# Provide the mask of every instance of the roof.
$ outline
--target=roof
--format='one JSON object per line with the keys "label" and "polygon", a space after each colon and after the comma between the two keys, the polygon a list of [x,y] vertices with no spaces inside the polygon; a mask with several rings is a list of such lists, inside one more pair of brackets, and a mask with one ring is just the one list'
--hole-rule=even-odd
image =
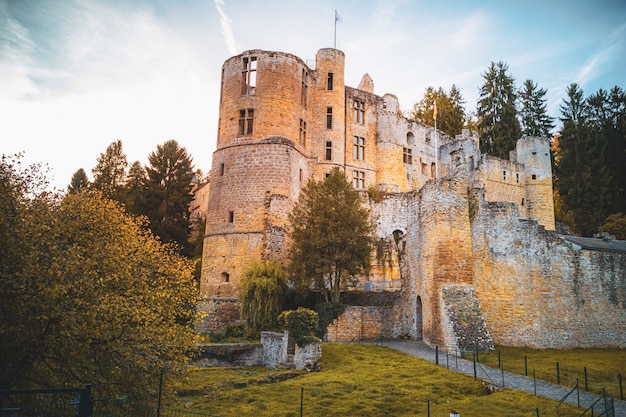
{"label": "roof", "polygon": [[616,240],[608,238],[590,238],[567,235],[556,235],[578,247],[578,249],[582,249],[611,252],[626,253],[626,240]]}

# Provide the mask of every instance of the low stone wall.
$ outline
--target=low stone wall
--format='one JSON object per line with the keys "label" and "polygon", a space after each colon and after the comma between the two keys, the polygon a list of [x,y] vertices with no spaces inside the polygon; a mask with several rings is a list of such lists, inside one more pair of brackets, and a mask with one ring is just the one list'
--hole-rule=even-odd
{"label": "low stone wall", "polygon": [[212,367],[263,366],[274,369],[280,367],[300,369],[317,370],[319,361],[322,355],[321,341],[317,340],[301,347],[290,341],[289,335],[287,331],[283,333],[275,332],[261,332],[261,344],[219,344],[200,346],[192,364],[201,367]]}
{"label": "low stone wall", "polygon": [[379,339],[383,333],[385,318],[387,309],[383,307],[361,306],[347,306],[337,320],[334,321],[327,327],[326,340],[330,342],[348,342]]}

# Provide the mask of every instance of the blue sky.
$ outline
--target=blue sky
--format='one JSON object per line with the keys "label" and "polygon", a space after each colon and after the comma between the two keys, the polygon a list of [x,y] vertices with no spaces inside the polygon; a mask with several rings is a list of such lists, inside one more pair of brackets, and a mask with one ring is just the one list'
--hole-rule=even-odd
{"label": "blue sky", "polygon": [[250,48],[288,52],[311,61],[319,48],[333,47],[335,9],[342,19],[337,25],[337,48],[346,53],[346,84],[356,87],[365,72],[374,79],[376,94],[394,93],[399,98],[402,109],[409,110],[429,86],[448,88],[454,83],[461,89],[468,110],[474,110],[483,73],[492,61],[506,61],[518,87],[529,78],[548,90],[548,108],[555,117],[568,84],[579,83],[586,94],[618,85],[626,89],[626,2],[622,0],[465,1],[353,0],[275,0],[0,0],[0,153],[26,152],[26,162],[41,162],[49,164],[54,187],[65,188],[76,170],[83,167],[89,177],[98,157],[113,140],[122,140],[129,162],[147,163],[147,155],[168,139],[175,139],[192,155],[196,167],[208,172],[216,140],[221,65],[226,59]]}

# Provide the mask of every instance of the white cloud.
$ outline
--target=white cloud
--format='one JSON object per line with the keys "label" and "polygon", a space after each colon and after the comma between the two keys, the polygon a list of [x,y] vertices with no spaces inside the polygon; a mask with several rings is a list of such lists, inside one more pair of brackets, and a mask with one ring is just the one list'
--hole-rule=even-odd
{"label": "white cloud", "polygon": [[224,0],[214,0],[215,6],[220,16],[220,22],[221,32],[223,36],[227,46],[230,55],[237,55],[237,50],[233,32],[232,27],[232,23],[225,13],[223,8],[224,6]]}

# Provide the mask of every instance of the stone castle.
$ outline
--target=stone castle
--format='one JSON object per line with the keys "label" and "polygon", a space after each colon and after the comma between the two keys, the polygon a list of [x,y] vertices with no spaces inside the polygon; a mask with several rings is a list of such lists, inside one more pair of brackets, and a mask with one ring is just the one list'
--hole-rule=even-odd
{"label": "stone castle", "polygon": [[217,147],[213,155],[202,264],[200,309],[208,313],[198,328],[211,331],[239,319],[238,281],[249,260],[286,260],[287,216],[308,179],[322,179],[333,167],[340,167],[357,190],[364,190],[377,241],[373,272],[344,289],[348,307],[328,329],[329,341],[409,337],[448,349],[490,348],[493,344],[558,348],[581,347],[626,347],[626,242],[559,235],[555,232],[551,164],[548,139],[522,137],[508,160],[480,154],[476,134],[465,131],[454,139],[402,114],[397,98],[393,94],[375,95],[373,81],[366,73],[357,88],[344,85],[344,53],[335,49],[320,49],[312,65],[289,53],[251,50],[227,60],[223,65]]}

